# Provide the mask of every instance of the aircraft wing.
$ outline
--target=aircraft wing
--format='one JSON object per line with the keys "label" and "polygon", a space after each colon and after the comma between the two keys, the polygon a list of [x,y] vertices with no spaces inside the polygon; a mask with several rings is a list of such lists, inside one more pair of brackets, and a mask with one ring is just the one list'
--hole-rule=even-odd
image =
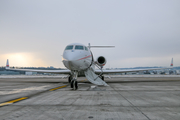
{"label": "aircraft wing", "polygon": [[[120,73],[133,72],[146,71],[153,70],[157,70],[168,69],[172,69],[173,67],[173,57],[171,61],[170,67],[164,68],[156,68],[142,69],[134,69],[120,70],[103,70],[103,74],[114,73]],[[102,71],[100,70],[95,70],[95,73],[100,74],[98,73],[102,73]]]}
{"label": "aircraft wing", "polygon": [[[157,68],[143,69],[134,69],[120,70],[103,70],[103,75],[104,74],[113,73],[120,73],[133,72],[145,71],[154,70],[168,69],[172,69],[172,67],[167,67],[169,68]],[[98,74],[102,72],[101,70],[95,70],[95,74],[96,73]]]}
{"label": "aircraft wing", "polygon": [[20,71],[34,72],[46,73],[50,73],[61,74],[70,74],[70,70],[46,70],[32,69],[19,69],[7,68],[6,66],[6,70]]}
{"label": "aircraft wing", "polygon": [[9,61],[7,60],[6,66],[6,70],[20,71],[34,72],[46,73],[50,73],[61,74],[69,74],[72,72],[69,70],[47,70],[33,69],[22,69],[10,68],[9,65]]}

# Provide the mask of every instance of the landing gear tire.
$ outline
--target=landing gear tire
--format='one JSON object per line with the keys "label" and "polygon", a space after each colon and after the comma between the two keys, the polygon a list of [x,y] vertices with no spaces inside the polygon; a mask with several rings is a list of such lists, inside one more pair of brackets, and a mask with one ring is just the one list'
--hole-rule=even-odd
{"label": "landing gear tire", "polygon": [[68,81],[70,84],[72,80],[71,81],[71,76],[69,76]]}
{"label": "landing gear tire", "polygon": [[74,81],[71,81],[70,86],[71,84],[71,88],[73,88]]}
{"label": "landing gear tire", "polygon": [[68,80],[70,83],[71,88],[74,90],[78,89],[78,84],[76,80],[77,80],[78,75],[78,71],[72,71],[72,74],[70,75]]}
{"label": "landing gear tire", "polygon": [[78,82],[76,80],[72,80],[71,83],[71,88],[73,88],[75,90],[79,89],[78,88]]}
{"label": "landing gear tire", "polygon": [[77,90],[78,88],[78,82],[76,81],[74,81],[74,89]]}
{"label": "landing gear tire", "polygon": [[100,76],[100,77],[104,82],[104,76]]}
{"label": "landing gear tire", "polygon": [[102,76],[102,80],[104,81],[104,76]]}

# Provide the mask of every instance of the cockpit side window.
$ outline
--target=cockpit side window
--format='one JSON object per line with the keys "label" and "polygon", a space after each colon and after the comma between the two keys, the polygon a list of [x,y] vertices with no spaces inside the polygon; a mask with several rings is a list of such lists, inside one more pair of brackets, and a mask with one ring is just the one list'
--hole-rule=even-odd
{"label": "cockpit side window", "polygon": [[85,50],[88,51],[87,47],[85,47]]}
{"label": "cockpit side window", "polygon": [[69,45],[71,46],[68,46],[64,49],[67,50],[72,50],[73,49],[73,45]]}
{"label": "cockpit side window", "polygon": [[84,47],[79,45],[76,45],[75,48],[75,50],[84,50]]}

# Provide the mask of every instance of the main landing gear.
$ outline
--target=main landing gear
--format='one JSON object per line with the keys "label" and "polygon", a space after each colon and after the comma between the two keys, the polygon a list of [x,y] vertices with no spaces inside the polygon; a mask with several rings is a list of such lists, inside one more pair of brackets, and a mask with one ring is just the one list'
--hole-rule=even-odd
{"label": "main landing gear", "polygon": [[69,76],[68,80],[72,89],[75,90],[79,89],[78,88],[78,84],[77,79],[78,72],[73,72],[73,75]]}
{"label": "main landing gear", "polygon": [[101,76],[101,78],[104,82],[104,76]]}
{"label": "main landing gear", "polygon": [[[101,73],[97,76],[100,78],[104,81],[103,70],[103,66],[98,66],[96,63],[96,65],[101,71]],[[96,77],[95,81],[97,79]]]}

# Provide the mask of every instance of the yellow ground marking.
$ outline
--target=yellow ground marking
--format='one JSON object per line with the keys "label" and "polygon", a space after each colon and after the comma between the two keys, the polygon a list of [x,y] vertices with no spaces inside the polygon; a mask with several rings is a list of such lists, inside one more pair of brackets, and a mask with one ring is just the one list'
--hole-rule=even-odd
{"label": "yellow ground marking", "polygon": [[88,80],[86,78],[85,80],[81,80],[80,82],[84,82]]}
{"label": "yellow ground marking", "polygon": [[[63,88],[69,85],[65,85],[63,86],[62,86],[55,88],[48,90],[51,91],[52,91]],[[85,80],[81,80],[80,82],[83,82],[87,80],[86,78]]]}
{"label": "yellow ground marking", "polygon": [[58,89],[66,87],[68,85],[63,85],[65,86],[62,86],[55,88],[49,90],[49,91],[53,91]]}
{"label": "yellow ground marking", "polygon": [[0,107],[6,105],[14,103],[28,98],[29,97],[23,97],[18,99],[17,99],[3,103],[0,104]]}

